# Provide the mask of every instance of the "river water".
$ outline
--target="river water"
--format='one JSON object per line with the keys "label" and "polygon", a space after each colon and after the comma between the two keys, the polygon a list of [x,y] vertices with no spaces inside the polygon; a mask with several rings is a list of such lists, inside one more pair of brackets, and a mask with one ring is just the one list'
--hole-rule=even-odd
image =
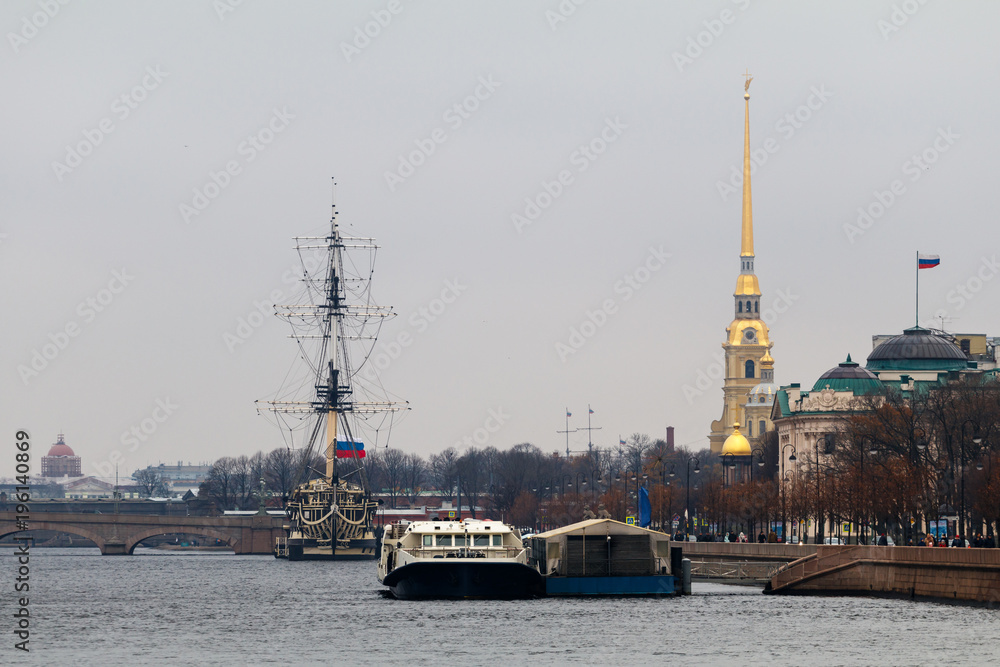
{"label": "river water", "polygon": [[350,665],[499,665],[599,664],[603,665],[758,664],[774,661],[796,665],[995,664],[1000,646],[1000,610],[929,602],[855,597],[779,597],[762,595],[759,588],[695,583],[692,597],[655,599],[546,599],[522,601],[396,601],[384,595],[376,579],[374,562],[335,563],[295,562],[228,553],[166,552],[138,549],[132,557],[104,557],[95,549],[34,549],[31,554],[29,607],[32,617],[29,655],[13,649],[16,561],[6,545],[0,557],[3,608],[0,617],[0,664],[165,665],[321,664]]}

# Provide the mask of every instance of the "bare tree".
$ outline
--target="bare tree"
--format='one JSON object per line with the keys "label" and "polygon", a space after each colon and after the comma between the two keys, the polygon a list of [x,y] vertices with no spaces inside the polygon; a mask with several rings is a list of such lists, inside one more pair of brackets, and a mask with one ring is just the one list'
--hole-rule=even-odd
{"label": "bare tree", "polygon": [[456,468],[463,496],[467,499],[473,519],[476,518],[476,507],[480,496],[484,491],[484,485],[488,479],[484,466],[485,461],[480,451],[472,447],[456,461]]}
{"label": "bare tree", "polygon": [[406,456],[403,473],[405,490],[408,498],[411,504],[417,501],[423,485],[427,477],[427,464],[418,454],[412,453]]}
{"label": "bare tree", "polygon": [[242,455],[233,459],[232,472],[232,477],[235,505],[240,509],[247,509],[252,505],[255,489],[252,466],[249,457]]}
{"label": "bare tree", "polygon": [[142,490],[143,497],[164,496],[168,493],[166,482],[160,473],[155,470],[150,468],[146,468],[133,473],[132,477],[135,481],[137,486]]}
{"label": "bare tree", "polygon": [[400,450],[390,448],[383,451],[380,458],[385,479],[390,498],[391,508],[395,509],[397,498],[403,491],[406,477],[407,455]]}
{"label": "bare tree", "polygon": [[446,491],[450,493],[454,488],[456,480],[457,472],[456,464],[458,457],[457,451],[452,447],[450,447],[437,454],[432,455],[430,459],[431,472],[435,486],[440,491]]}
{"label": "bare tree", "polygon": [[296,461],[297,457],[294,451],[286,447],[280,447],[273,450],[265,457],[264,466],[264,477],[270,489],[281,496],[282,500],[286,501],[295,485],[296,467]]}
{"label": "bare tree", "polygon": [[235,503],[236,491],[234,477],[234,470],[235,460],[231,457],[222,457],[214,462],[207,476],[206,481],[199,487],[199,496],[205,496],[215,501],[218,507],[225,509],[232,507]]}

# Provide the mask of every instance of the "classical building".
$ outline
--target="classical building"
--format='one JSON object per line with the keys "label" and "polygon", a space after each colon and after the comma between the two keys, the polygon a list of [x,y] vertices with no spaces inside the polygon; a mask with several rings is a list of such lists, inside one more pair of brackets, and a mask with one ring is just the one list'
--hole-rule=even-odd
{"label": "classical building", "polygon": [[53,444],[47,455],[41,458],[41,477],[79,477],[82,473],[81,457],[75,455],[74,451],[65,443],[63,434],[58,434],[57,443]]}
{"label": "classical building", "polygon": [[780,450],[779,469],[794,473],[810,471],[818,459],[821,468],[835,445],[831,436],[837,432],[844,417],[865,409],[867,404],[860,399],[883,393],[890,386],[907,395],[920,387],[931,388],[966,379],[970,376],[989,377],[997,374],[994,345],[986,346],[987,336],[963,336],[970,344],[963,344],[962,339],[943,332],[914,327],[894,336],[873,335],[873,351],[867,356],[866,368],[862,368],[848,356],[846,361],[822,374],[809,390],[804,391],[798,383],[783,386],[777,391],[770,417],[777,431]]}
{"label": "classical building", "polygon": [[[61,483],[64,489],[65,498],[72,499],[114,499],[116,487],[114,478],[101,478],[93,476],[87,476]],[[119,499],[141,499],[143,495],[141,490],[138,486],[132,485],[118,484],[117,489]]]}
{"label": "classical building", "polygon": [[746,438],[754,438],[770,427],[770,410],[777,387],[773,383],[773,359],[768,352],[772,346],[767,325],[761,318],[761,294],[754,270],[754,249],[750,175],[751,165],[749,131],[749,93],[745,91],[745,127],[740,269],[734,294],[734,319],[726,331],[726,340],[722,345],[725,355],[724,403],[721,419],[712,422],[709,438],[712,452],[721,453],[726,438],[734,431],[734,424],[742,425]]}
{"label": "classical building", "polygon": [[179,460],[176,466],[161,463],[155,466],[151,465],[144,469],[159,475],[168,485],[173,494],[182,494],[189,490],[197,495],[200,484],[206,480],[211,469],[211,465],[204,464],[199,465],[184,464]]}
{"label": "classical building", "polygon": [[[822,459],[827,453],[826,435],[837,432],[837,422],[843,415],[857,410],[859,397],[882,393],[885,386],[875,373],[858,365],[848,354],[846,361],[822,374],[809,391],[802,391],[799,383],[781,387],[777,392],[770,417],[778,433],[781,470],[794,471],[793,461],[803,461],[803,453],[815,453]],[[796,459],[790,458],[797,453]]]}

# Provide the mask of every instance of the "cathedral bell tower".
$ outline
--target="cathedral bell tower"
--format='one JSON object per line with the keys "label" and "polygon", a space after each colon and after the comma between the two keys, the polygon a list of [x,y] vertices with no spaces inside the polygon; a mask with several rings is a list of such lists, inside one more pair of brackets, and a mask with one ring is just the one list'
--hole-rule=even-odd
{"label": "cathedral bell tower", "polygon": [[[721,419],[712,422],[709,438],[712,452],[720,453],[727,437],[733,433],[733,424],[747,424],[746,407],[751,390],[763,381],[762,366],[767,365],[768,375],[772,373],[773,360],[768,353],[772,345],[767,325],[760,319],[761,305],[761,294],[754,270],[754,252],[751,189],[751,166],[749,128],[749,86],[752,78],[748,74],[745,86],[745,126],[740,268],[734,293],[734,319],[726,330],[727,336],[722,346],[725,353],[724,405]],[[765,380],[771,383],[772,377]]]}

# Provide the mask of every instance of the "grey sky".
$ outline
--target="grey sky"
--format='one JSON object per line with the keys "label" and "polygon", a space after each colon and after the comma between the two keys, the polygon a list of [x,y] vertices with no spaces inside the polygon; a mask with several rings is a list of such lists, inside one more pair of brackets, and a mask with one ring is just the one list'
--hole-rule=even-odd
{"label": "grey sky", "polygon": [[[583,426],[591,403],[597,444],[611,445],[635,430],[657,436],[674,424],[679,445],[706,446],[710,422],[721,415],[721,379],[699,395],[684,395],[719,357],[739,266],[740,195],[719,193],[742,159],[743,70],[751,69],[751,147],[770,154],[753,176],[756,265],[765,307],[787,308],[770,321],[777,383],[810,383],[849,352],[861,360],[871,351],[871,334],[897,332],[913,324],[914,252],[941,254],[941,267],[921,274],[922,315],[947,310],[950,330],[998,334],[995,211],[1000,4],[985,2],[584,2],[271,2],[248,0],[226,13],[221,2],[6,2],[0,7],[3,145],[0,257],[5,337],[1,349],[3,433],[30,428],[39,458],[62,430],[89,473],[118,450],[124,472],[155,462],[200,461],[275,447],[282,439],[253,406],[277,388],[296,352],[285,324],[270,315],[239,345],[225,342],[241,319],[293,292],[282,276],[295,264],[291,236],[326,231],[334,175],[342,225],[381,244],[375,294],[400,314],[383,330],[385,344],[407,333],[412,341],[381,373],[385,386],[413,407],[393,433],[392,445],[425,455],[473,435],[496,409],[506,418],[487,443],[501,448],[529,440],[548,451],[563,449],[564,408],[572,410],[571,428]],[[573,355],[556,350],[608,299],[613,311]],[[435,135],[434,150],[401,182],[385,176]],[[892,204],[859,235],[844,229],[893,188]],[[52,340],[66,343],[36,376],[18,371]],[[421,315],[451,282],[463,287],[434,322]],[[122,434],[154,415],[166,418],[137,446]],[[529,225],[514,224],[528,198],[548,205]],[[648,279],[635,291],[617,285],[629,274]],[[0,459],[0,476],[13,473],[13,449]],[[93,143],[75,167],[66,150]],[[591,142],[605,151],[591,160],[577,151]],[[216,195],[194,214],[197,190]],[[935,160],[924,169],[907,162],[924,153]],[[473,95],[466,117],[448,111]],[[576,10],[557,23],[560,6]]]}

